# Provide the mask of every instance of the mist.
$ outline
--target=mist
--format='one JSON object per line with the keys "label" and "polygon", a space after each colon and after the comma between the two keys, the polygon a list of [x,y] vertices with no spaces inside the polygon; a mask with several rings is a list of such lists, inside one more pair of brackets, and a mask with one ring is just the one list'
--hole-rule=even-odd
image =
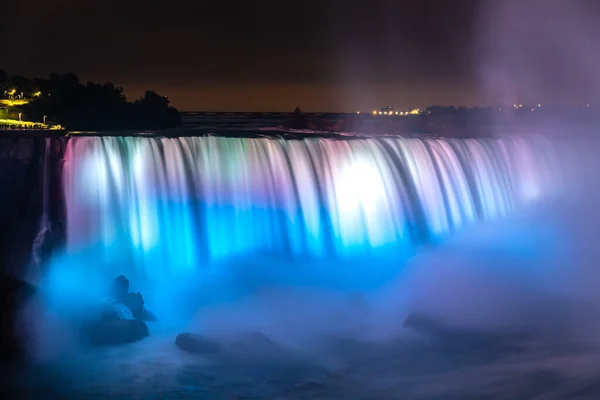
{"label": "mist", "polygon": [[600,34],[600,28],[597,23],[600,7],[597,2],[584,0],[567,1],[553,0],[525,0],[521,1],[489,1],[481,2],[474,34],[474,66],[478,72],[480,92],[488,104],[511,105],[515,104],[572,105],[598,104],[600,84],[597,73],[600,67],[600,44],[597,39]]}

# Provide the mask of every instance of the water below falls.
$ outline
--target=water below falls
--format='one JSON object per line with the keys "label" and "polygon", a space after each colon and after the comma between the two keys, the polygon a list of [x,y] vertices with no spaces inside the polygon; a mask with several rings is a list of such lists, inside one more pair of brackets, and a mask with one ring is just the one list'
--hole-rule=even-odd
{"label": "water below falls", "polygon": [[382,253],[401,254],[419,245],[436,241],[474,222],[498,219],[552,192],[560,180],[553,170],[554,156],[548,143],[540,137],[509,136],[500,138],[448,139],[387,137],[344,140],[316,138],[289,140],[271,138],[177,137],[75,137],[70,140],[66,152],[63,178],[67,209],[69,253],[94,248],[98,257],[106,260],[127,255],[127,272],[143,276],[178,274],[195,270],[214,261],[234,256],[277,254],[290,259],[345,259]]}

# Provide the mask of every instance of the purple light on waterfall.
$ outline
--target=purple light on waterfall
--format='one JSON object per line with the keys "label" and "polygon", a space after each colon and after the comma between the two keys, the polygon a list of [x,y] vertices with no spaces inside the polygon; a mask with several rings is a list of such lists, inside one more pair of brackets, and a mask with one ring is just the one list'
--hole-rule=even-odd
{"label": "purple light on waterfall", "polygon": [[512,136],[499,139],[434,139],[394,138],[349,140],[311,139],[289,141],[272,139],[242,139],[209,137],[179,138],[89,137],[72,139],[68,145],[64,175],[68,214],[68,244],[71,251],[88,246],[100,246],[108,258],[116,251],[129,253],[137,273],[152,276],[156,263],[172,273],[194,269],[209,261],[235,255],[269,252],[288,256],[341,257],[371,253],[383,249],[413,247],[424,241],[436,240],[475,221],[498,218],[541,196],[548,195],[560,185],[560,176],[551,176],[552,153],[542,137],[527,138]]}

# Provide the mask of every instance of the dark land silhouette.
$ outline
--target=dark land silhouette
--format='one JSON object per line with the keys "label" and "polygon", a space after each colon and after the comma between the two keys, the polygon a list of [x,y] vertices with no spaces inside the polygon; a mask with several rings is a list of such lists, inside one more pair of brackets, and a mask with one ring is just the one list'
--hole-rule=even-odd
{"label": "dark land silhouette", "polygon": [[146,91],[142,97],[132,102],[125,97],[123,89],[110,82],[104,83],[87,82],[84,85],[74,73],[58,74],[50,74],[48,78],[30,79],[20,76],[10,76],[0,69],[0,87],[3,98],[14,103],[3,111],[13,117],[20,113],[23,121],[43,121],[61,125],[69,130],[87,130],[164,129],[178,127],[181,121],[179,111],[171,105],[169,99],[151,90]]}
{"label": "dark land silhouette", "polygon": [[476,137],[518,132],[542,133],[559,129],[570,131],[574,129],[595,129],[600,121],[600,108],[595,105],[584,104],[571,106],[541,105],[521,105],[476,107],[430,106],[418,113],[409,115],[385,114],[369,112],[346,114],[317,114],[303,113],[298,107],[292,112],[282,126],[287,129],[308,130],[333,133],[360,133],[373,135],[384,134],[416,134],[435,135],[447,137]]}

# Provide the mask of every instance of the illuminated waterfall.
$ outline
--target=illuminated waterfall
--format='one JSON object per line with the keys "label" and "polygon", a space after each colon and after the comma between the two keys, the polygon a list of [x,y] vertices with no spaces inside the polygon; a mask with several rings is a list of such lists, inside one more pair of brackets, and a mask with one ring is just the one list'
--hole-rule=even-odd
{"label": "illuminated waterfall", "polygon": [[229,256],[274,253],[292,257],[344,257],[412,247],[438,239],[470,223],[500,217],[556,189],[558,178],[552,173],[553,155],[542,138],[511,136],[503,138],[451,139],[385,137],[344,140],[314,138],[299,140],[202,137],[161,138],[123,137],[74,137],[69,141],[65,160],[64,181],[68,220],[68,243],[70,252],[97,245],[107,257],[116,252],[128,254],[139,273],[149,262],[171,272],[195,269],[210,261]]}

